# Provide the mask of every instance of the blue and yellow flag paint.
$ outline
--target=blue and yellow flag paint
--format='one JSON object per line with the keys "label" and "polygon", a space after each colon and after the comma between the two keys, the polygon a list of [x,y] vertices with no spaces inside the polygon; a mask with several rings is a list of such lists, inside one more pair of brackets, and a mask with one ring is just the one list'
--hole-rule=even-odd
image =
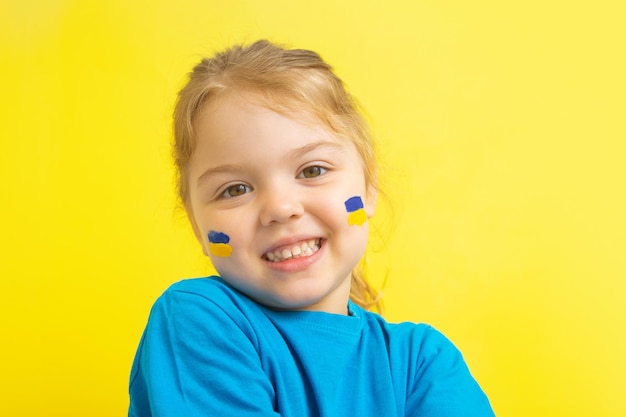
{"label": "blue and yellow flag paint", "polygon": [[212,254],[221,257],[227,257],[231,255],[232,251],[232,247],[228,244],[230,239],[228,235],[224,233],[220,232],[213,231],[209,231],[208,235],[209,243],[209,249]]}
{"label": "blue and yellow flag paint", "polygon": [[354,196],[345,201],[345,206],[348,213],[348,225],[361,225],[365,223],[367,219],[367,216],[365,211],[363,202],[360,196]]}

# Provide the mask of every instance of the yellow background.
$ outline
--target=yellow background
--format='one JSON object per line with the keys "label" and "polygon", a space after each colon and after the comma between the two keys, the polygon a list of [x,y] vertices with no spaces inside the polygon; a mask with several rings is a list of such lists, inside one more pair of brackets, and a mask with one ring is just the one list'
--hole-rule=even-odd
{"label": "yellow background", "polygon": [[168,148],[172,102],[188,70],[202,55],[236,42],[266,38],[319,51],[334,66],[367,111],[379,141],[387,201],[379,204],[369,261],[379,284],[387,273],[386,301],[389,320],[427,321],[445,332],[461,349],[499,416],[626,416],[626,282],[625,114],[624,14],[619,1],[375,1],[371,0],[295,2],[291,0],[244,1],[12,0],[0,5],[1,137],[0,298],[0,416],[110,416],[126,414],[128,371],[152,301],[173,281],[210,272],[181,212],[176,210]]}

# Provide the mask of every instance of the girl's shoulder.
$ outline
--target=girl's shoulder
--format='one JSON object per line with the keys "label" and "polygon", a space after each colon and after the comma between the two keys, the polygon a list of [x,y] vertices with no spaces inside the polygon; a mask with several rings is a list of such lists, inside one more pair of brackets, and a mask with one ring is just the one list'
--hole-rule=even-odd
{"label": "girl's shoulder", "polygon": [[178,322],[185,325],[192,322],[202,323],[206,326],[224,326],[233,325],[239,328],[249,328],[251,320],[261,315],[258,305],[253,301],[229,286],[219,276],[208,276],[210,277],[185,279],[172,284],[156,301],[152,307],[151,316],[166,316],[168,322]]}
{"label": "girl's shoulder", "polygon": [[441,331],[429,324],[425,323],[404,321],[396,323],[388,321],[380,315],[362,310],[358,307],[352,307],[355,314],[361,315],[364,322],[363,326],[369,334],[377,334],[385,339],[389,350],[399,353],[403,356],[415,355],[422,360],[448,354],[454,357],[460,353],[451,340],[446,337]]}
{"label": "girl's shoulder", "polygon": [[210,277],[184,279],[173,284],[165,290],[158,300],[169,300],[183,298],[190,302],[195,302],[215,305],[224,309],[236,308],[253,302],[245,296],[225,283],[219,276],[208,276]]}
{"label": "girl's shoulder", "polygon": [[219,276],[209,276],[208,277],[194,278],[190,278],[181,280],[172,284],[165,290],[164,295],[172,293],[185,293],[194,294],[206,298],[212,298],[217,294],[225,294],[232,291],[232,288],[227,285]]}
{"label": "girl's shoulder", "polygon": [[349,308],[352,315],[361,317],[364,322],[366,327],[373,331],[378,330],[394,337],[423,339],[427,340],[434,339],[441,340],[441,338],[445,339],[445,336],[433,326],[429,324],[421,322],[414,322],[410,321],[396,322],[387,321],[387,319],[376,313],[367,311],[350,301]]}

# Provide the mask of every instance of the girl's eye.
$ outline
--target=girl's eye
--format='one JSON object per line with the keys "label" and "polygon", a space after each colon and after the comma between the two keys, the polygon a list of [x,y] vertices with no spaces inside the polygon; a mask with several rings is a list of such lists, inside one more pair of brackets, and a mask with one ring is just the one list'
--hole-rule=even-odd
{"label": "girl's eye", "polygon": [[248,192],[252,191],[251,187],[248,186],[244,184],[236,184],[226,188],[220,196],[222,198],[230,198],[240,196]]}
{"label": "girl's eye", "polygon": [[327,170],[326,168],[319,166],[311,166],[304,168],[301,172],[298,178],[313,178],[321,175],[325,173]]}

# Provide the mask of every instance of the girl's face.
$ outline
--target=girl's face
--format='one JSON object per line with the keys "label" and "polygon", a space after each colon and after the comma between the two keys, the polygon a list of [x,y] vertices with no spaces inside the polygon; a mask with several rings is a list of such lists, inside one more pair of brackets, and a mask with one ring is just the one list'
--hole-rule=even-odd
{"label": "girl's face", "polygon": [[351,272],[365,251],[368,233],[367,218],[373,216],[377,193],[366,185],[360,156],[352,143],[333,134],[311,115],[303,113],[292,119],[255,104],[241,95],[231,94],[205,107],[198,116],[195,126],[198,141],[189,169],[190,215],[197,238],[224,280],[258,302],[272,308],[318,310],[345,315],[351,280]]}

